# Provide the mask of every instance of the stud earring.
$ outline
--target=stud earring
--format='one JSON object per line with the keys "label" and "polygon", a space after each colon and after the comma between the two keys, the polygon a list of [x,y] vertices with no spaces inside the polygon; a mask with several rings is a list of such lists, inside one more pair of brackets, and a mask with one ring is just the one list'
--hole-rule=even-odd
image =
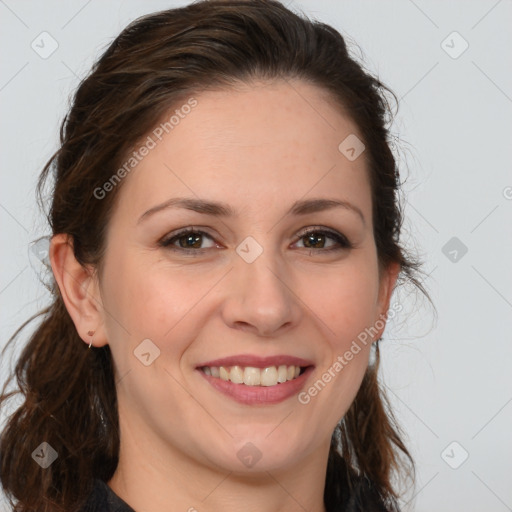
{"label": "stud earring", "polygon": [[95,331],[94,331],[90,330],[92,331],[88,331],[87,335],[91,337],[91,340],[88,347],[90,350],[92,343],[92,338],[95,333]]}

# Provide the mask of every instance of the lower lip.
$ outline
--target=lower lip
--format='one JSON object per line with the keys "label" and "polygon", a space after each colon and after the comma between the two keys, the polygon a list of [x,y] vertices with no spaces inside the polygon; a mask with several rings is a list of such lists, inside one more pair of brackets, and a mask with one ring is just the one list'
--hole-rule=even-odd
{"label": "lower lip", "polygon": [[314,368],[310,366],[298,377],[292,380],[272,386],[250,386],[243,384],[237,384],[207,375],[202,371],[198,369],[199,373],[217,390],[238,402],[249,405],[268,404],[273,404],[281,402],[299,393]]}

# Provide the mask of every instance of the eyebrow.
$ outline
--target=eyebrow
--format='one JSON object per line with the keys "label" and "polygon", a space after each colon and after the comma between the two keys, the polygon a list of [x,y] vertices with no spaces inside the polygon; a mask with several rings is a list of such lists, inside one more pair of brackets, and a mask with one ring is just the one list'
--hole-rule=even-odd
{"label": "eyebrow", "polygon": [[[170,208],[181,208],[191,210],[201,214],[222,217],[236,217],[236,211],[229,205],[225,203],[194,198],[179,197],[168,200],[147,210],[138,220],[137,224],[148,218],[158,212]],[[343,208],[357,214],[365,225],[365,218],[361,210],[356,206],[349,202],[344,200],[325,198],[311,198],[313,199],[295,201],[289,210],[286,214],[300,216],[332,209],[337,208]]]}

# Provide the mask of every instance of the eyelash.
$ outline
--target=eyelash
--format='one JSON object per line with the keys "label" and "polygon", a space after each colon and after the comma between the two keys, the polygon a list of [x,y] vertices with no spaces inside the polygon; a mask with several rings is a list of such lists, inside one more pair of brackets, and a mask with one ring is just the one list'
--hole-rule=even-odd
{"label": "eyelash", "polygon": [[[325,235],[338,243],[338,246],[330,247],[326,249],[319,249],[304,247],[303,249],[324,253],[328,253],[332,251],[339,251],[353,248],[353,246],[347,238],[342,234],[332,230],[320,227],[315,227],[303,232],[298,235],[298,241],[307,236],[313,234],[320,234]],[[208,237],[213,240],[213,237],[204,231],[199,229],[189,228],[185,228],[169,237],[165,237],[159,241],[159,245],[170,250],[193,256],[197,256],[202,254],[212,248],[202,249],[190,249],[179,247],[173,247],[172,244],[187,234],[197,234]]]}

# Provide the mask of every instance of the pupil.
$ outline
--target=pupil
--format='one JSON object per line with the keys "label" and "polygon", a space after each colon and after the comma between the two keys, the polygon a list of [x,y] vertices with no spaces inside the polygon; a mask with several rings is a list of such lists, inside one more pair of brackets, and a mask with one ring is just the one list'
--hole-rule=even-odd
{"label": "pupil", "polygon": [[[318,249],[318,244],[322,244],[323,240],[321,239],[325,238],[321,234],[317,235],[311,234],[306,237],[308,241],[308,244],[305,245],[308,247],[317,247]],[[320,240],[320,241],[315,243],[315,239]],[[310,246],[308,245],[311,241],[312,245]]]}
{"label": "pupil", "polygon": [[199,242],[200,242],[201,235],[197,235],[189,234],[190,235],[186,235],[185,238],[186,242],[185,243],[187,247],[192,247],[197,248],[195,244],[196,244]]}

